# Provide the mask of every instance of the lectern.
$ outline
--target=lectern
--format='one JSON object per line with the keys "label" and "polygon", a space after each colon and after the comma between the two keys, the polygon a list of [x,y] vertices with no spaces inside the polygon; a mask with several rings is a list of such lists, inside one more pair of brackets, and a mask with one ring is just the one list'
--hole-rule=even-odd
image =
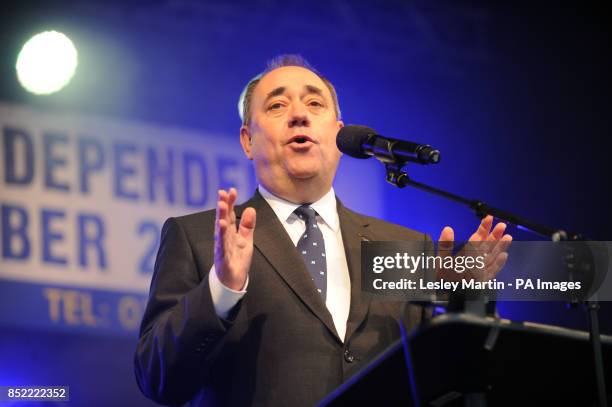
{"label": "lectern", "polygon": [[[355,405],[376,401],[384,405],[423,406],[532,406],[593,406],[596,402],[596,393],[593,360],[587,332],[539,324],[513,322],[506,320],[469,314],[451,314],[438,315],[427,325],[397,341],[362,370],[324,399],[321,404],[325,406]],[[601,335],[604,364],[609,369],[612,365],[612,336]],[[612,374],[607,373],[606,386],[609,395],[612,391]]]}

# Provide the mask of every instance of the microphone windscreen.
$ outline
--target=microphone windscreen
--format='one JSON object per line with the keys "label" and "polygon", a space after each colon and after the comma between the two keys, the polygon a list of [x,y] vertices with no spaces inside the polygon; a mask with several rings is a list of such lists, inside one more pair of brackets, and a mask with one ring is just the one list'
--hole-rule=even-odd
{"label": "microphone windscreen", "polygon": [[362,146],[370,137],[375,135],[377,133],[372,129],[366,126],[354,125],[350,125],[342,127],[338,133],[336,142],[339,150],[348,155],[355,158],[369,158],[372,157],[364,152]]}

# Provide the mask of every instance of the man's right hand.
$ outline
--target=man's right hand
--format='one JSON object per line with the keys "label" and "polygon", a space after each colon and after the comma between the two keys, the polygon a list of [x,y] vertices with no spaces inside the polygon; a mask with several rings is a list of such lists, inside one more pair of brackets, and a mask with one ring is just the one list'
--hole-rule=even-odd
{"label": "man's right hand", "polygon": [[229,192],[224,190],[219,190],[216,210],[215,233],[215,248],[214,253],[215,271],[220,282],[227,287],[234,290],[241,290],[245,285],[253,254],[253,239],[256,220],[256,210],[250,207],[245,209],[242,214],[239,227],[236,227],[236,215],[234,209],[234,204],[237,197],[237,192],[235,188],[230,188]]}

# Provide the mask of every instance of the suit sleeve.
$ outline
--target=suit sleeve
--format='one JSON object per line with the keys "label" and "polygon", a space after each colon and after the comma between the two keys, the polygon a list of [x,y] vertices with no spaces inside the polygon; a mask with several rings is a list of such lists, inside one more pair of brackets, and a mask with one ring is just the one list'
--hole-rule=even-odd
{"label": "suit sleeve", "polygon": [[170,218],[165,223],[162,229],[160,246],[157,256],[148,300],[140,330],[140,336],[135,355],[135,373],[139,387],[146,396],[157,402],[167,404],[181,404],[192,398],[202,387],[208,379],[211,365],[227,331],[232,323],[222,320],[216,315],[210,292],[207,270],[203,277],[198,271],[192,248],[184,230],[176,219]]}

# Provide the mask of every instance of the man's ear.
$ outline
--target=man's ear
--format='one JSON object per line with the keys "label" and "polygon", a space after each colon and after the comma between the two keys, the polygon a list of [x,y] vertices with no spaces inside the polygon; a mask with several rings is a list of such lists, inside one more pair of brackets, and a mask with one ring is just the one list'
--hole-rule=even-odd
{"label": "man's ear", "polygon": [[248,126],[244,125],[240,127],[240,141],[244,152],[247,157],[251,160],[253,159],[252,155],[251,146],[251,135]]}

